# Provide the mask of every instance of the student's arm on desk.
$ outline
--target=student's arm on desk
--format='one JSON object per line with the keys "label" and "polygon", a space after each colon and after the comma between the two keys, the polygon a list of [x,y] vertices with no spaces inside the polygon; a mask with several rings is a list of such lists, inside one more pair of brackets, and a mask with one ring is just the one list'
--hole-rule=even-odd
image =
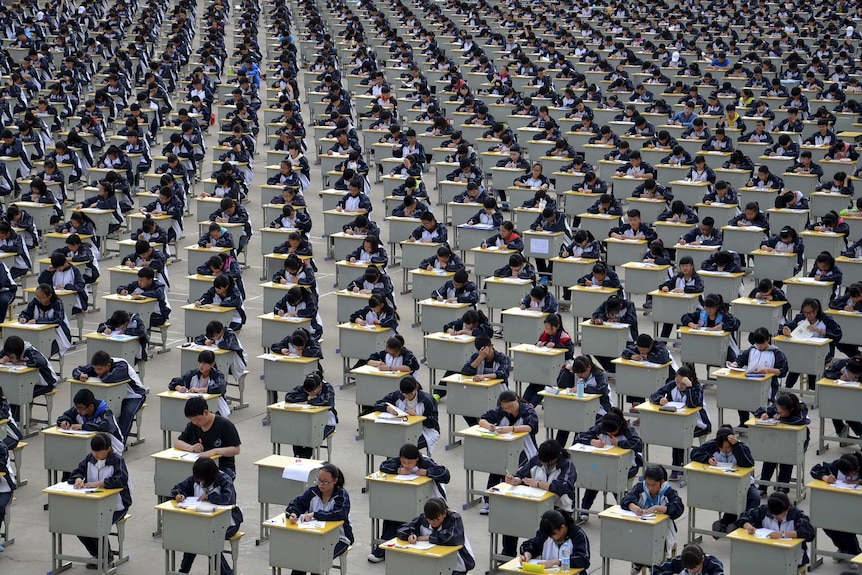
{"label": "student's arm on desk", "polygon": [[415,518],[399,527],[397,531],[397,538],[401,540],[405,540],[412,543],[418,540],[418,534],[420,531],[421,526],[425,524],[424,518],[424,514],[416,517]]}
{"label": "student's arm on desk", "polygon": [[456,512],[449,510],[447,513],[447,517],[443,522],[438,529],[434,530],[428,538],[428,541],[433,544],[451,546],[464,545],[466,538],[463,523]]}
{"label": "student's arm on desk", "polygon": [[336,487],[333,496],[331,509],[325,511],[321,510],[315,511],[313,515],[315,520],[326,521],[348,521],[351,507],[349,496],[345,489]]}

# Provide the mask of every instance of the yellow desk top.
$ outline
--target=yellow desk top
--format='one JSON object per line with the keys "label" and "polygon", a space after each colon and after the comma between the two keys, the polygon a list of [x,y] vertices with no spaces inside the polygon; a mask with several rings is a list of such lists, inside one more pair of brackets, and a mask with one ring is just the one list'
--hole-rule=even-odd
{"label": "yellow desk top", "polygon": [[690,470],[724,476],[729,476],[740,477],[753,474],[755,468],[751,467],[739,467],[735,465],[730,469],[724,469],[712,466],[705,463],[691,462],[684,466],[685,470]]}
{"label": "yellow desk top", "polygon": [[92,431],[76,430],[78,431],[63,430],[55,425],[41,430],[41,433],[45,435],[60,437],[70,437],[90,439],[98,432]]}
{"label": "yellow desk top", "polygon": [[694,329],[687,326],[681,327],[677,330],[682,334],[694,335],[713,336],[729,336],[732,332],[720,330]]}
{"label": "yellow desk top", "polygon": [[[594,264],[599,261],[597,258],[593,258],[569,257],[562,257],[558,256],[551,258],[551,261],[556,262],[570,263],[587,265]],[[513,249],[508,251],[514,251]]]}
{"label": "yellow desk top", "polygon": [[[378,333],[384,332],[391,331],[391,328],[385,327],[378,325],[368,325],[362,326],[358,324],[350,322],[346,322],[348,323],[339,324],[339,329],[351,331],[362,331]],[[367,298],[367,294],[363,294]]]}
{"label": "yellow desk top", "polygon": [[512,346],[508,349],[513,352],[525,353],[533,355],[556,356],[563,355],[568,351],[564,348],[549,347],[541,346],[537,346],[533,344],[521,344],[514,346]]}
{"label": "yellow desk top", "polygon": [[759,424],[757,422],[762,420],[756,417],[752,417],[746,421],[746,425],[751,428],[752,427],[758,427],[772,429],[772,428],[790,431],[799,431],[807,428],[807,425],[792,425],[781,423],[777,423],[769,425]]}
{"label": "yellow desk top", "polygon": [[130,295],[109,294],[103,297],[107,300],[113,300],[131,303],[140,304],[148,304],[157,301],[156,298],[142,296],[129,294]]}
{"label": "yellow desk top", "polygon": [[90,499],[99,500],[115,495],[123,491],[123,488],[116,488],[110,489],[104,488],[100,488],[94,491],[83,491],[85,490],[67,491],[50,486],[42,489],[42,492],[47,494]]}
{"label": "yellow desk top", "polygon": [[712,371],[711,374],[714,377],[722,377],[730,379],[761,381],[771,380],[773,376],[772,374],[748,374],[744,371],[741,371],[725,367]]}
{"label": "yellow desk top", "polygon": [[366,301],[368,300],[371,294],[364,294],[351,291],[346,289],[342,289],[335,292],[335,296],[344,296],[362,299]]}
{"label": "yellow desk top", "polygon": [[554,392],[550,391],[546,388],[538,393],[546,398],[557,397],[563,399],[572,401],[587,402],[593,401],[601,398],[602,394],[590,394],[584,393],[582,397],[578,397],[575,388],[554,388]]}
{"label": "yellow desk top", "polygon": [[132,379],[128,379],[117,382],[104,382],[99,378],[89,378],[86,380],[80,380],[69,376],[68,381],[71,383],[91,385],[98,387],[110,388],[127,385]]}
{"label": "yellow desk top", "polygon": [[602,293],[609,295],[615,294],[619,292],[621,288],[617,288],[594,285],[574,285],[569,288],[574,291],[580,291]]}
{"label": "yellow desk top", "polygon": [[[621,266],[625,269],[651,270],[660,271],[666,270],[671,267],[668,264],[660,265],[652,263],[638,262],[627,262]],[[692,246],[695,247],[703,247],[701,246]],[[683,247],[688,247],[686,246],[680,246]]]}
{"label": "yellow desk top", "polygon": [[261,467],[269,467],[282,469],[297,465],[302,465],[311,466],[318,468],[327,463],[321,460],[297,458],[292,456],[278,455],[273,454],[263,458],[254,462],[254,465]]}
{"label": "yellow desk top", "polygon": [[612,360],[612,363],[619,365],[648,369],[659,369],[666,368],[673,363],[671,361],[661,364],[645,361],[638,361],[620,357]]}
{"label": "yellow desk top", "polygon": [[454,384],[471,385],[481,387],[491,387],[503,383],[503,379],[498,379],[500,378],[478,381],[473,380],[475,376],[459,374],[455,374],[442,378],[442,380],[447,383]]}
{"label": "yellow desk top", "polygon": [[532,318],[541,318],[545,317],[550,314],[546,312],[543,312],[539,309],[522,309],[519,307],[512,307],[504,310],[500,313],[514,316],[518,316]]}
{"label": "yellow desk top", "polygon": [[806,285],[810,285],[822,287],[830,287],[834,285],[834,281],[823,281],[808,277],[792,277],[784,280],[785,284]]}
{"label": "yellow desk top", "polygon": [[380,547],[390,552],[398,552],[433,558],[441,558],[446,557],[457,552],[461,549],[462,545],[451,546],[435,545],[427,549],[418,549],[409,545],[407,541],[394,538],[380,545]]}
{"label": "yellow desk top", "polygon": [[[514,558],[498,566],[498,569],[504,572],[515,573],[521,575],[535,575],[535,572],[526,571],[522,568],[520,558]],[[581,568],[571,568],[564,573],[576,575],[585,571]],[[563,573],[557,568],[549,568],[556,572]]]}
{"label": "yellow desk top", "polygon": [[790,252],[777,252],[767,251],[763,249],[758,249],[750,252],[750,255],[764,256],[783,257],[797,257],[797,254]]}
{"label": "yellow desk top", "polygon": [[58,324],[22,323],[18,321],[14,320],[12,321],[7,321],[0,324],[0,327],[5,328],[17,328],[26,329],[34,331],[42,331],[56,329]]}
{"label": "yellow desk top", "polygon": [[207,400],[212,400],[221,396],[218,394],[192,393],[185,393],[169,390],[158,393],[157,396],[161,398],[182,400],[184,401],[191,397],[200,396]]}
{"label": "yellow desk top", "polygon": [[695,408],[686,407],[680,410],[671,412],[672,411],[664,411],[660,410],[661,405],[654,404],[648,401],[646,401],[634,406],[638,413],[642,413],[647,412],[652,413],[665,414],[673,416],[689,416],[695,414],[701,410],[701,407],[693,407]]}
{"label": "yellow desk top", "polygon": [[735,299],[731,301],[732,304],[747,305],[754,305],[770,307],[779,308],[783,307],[787,302],[783,301],[778,301],[774,300],[770,301],[761,299],[750,298],[746,297],[741,297]]}
{"label": "yellow desk top", "polygon": [[599,324],[592,323],[592,320],[586,320],[579,323],[582,328],[596,328],[603,329],[626,330],[630,329],[630,325],[625,323],[603,321],[603,323]]}
{"label": "yellow desk top", "polygon": [[308,413],[315,414],[331,410],[330,406],[317,406],[305,403],[278,402],[267,406],[267,410],[274,410],[288,412],[293,412]]}
{"label": "yellow desk top", "polygon": [[[259,319],[267,321],[272,321],[290,323],[301,323],[310,322],[312,318],[293,317],[285,316],[277,316],[274,312],[270,312],[265,314],[257,316]],[[232,310],[235,308],[224,308],[228,310]]]}
{"label": "yellow desk top", "polygon": [[455,343],[468,344],[473,344],[476,338],[471,335],[455,335],[442,332],[435,332],[424,336],[424,339],[428,339]]}
{"label": "yellow desk top", "polygon": [[837,493],[845,493],[856,496],[862,496],[862,485],[856,485],[851,488],[849,487],[840,487],[830,484],[818,479],[813,479],[806,484],[806,487],[813,489],[819,489],[827,491],[833,491]]}
{"label": "yellow desk top", "polygon": [[[192,464],[200,457],[200,454],[185,451],[173,448],[169,448],[158,452],[150,454],[150,458],[161,460],[182,460]],[[219,459],[222,455],[215,454],[208,457],[215,460]]]}
{"label": "yellow desk top", "polygon": [[255,357],[268,361],[281,362],[303,364],[308,364],[319,361],[319,358],[315,357],[294,356],[272,353],[262,354]]}
{"label": "yellow desk top", "polygon": [[516,486],[501,482],[485,491],[487,495],[496,495],[514,498],[515,499],[527,500],[541,502],[549,500],[556,496],[553,492],[547,490],[521,485]]}
{"label": "yellow desk top", "polygon": [[339,528],[343,525],[343,521],[325,521],[323,527],[319,528],[301,528],[296,524],[290,523],[286,518],[285,514],[282,513],[263,522],[263,526],[274,529],[291,530],[314,533],[324,535],[333,531]]}
{"label": "yellow desk top", "polygon": [[656,514],[653,516],[646,518],[630,515],[618,505],[615,505],[597,514],[602,519],[612,519],[635,522],[645,524],[656,525],[669,519],[668,514]]}
{"label": "yellow desk top", "polygon": [[516,432],[501,434],[483,428],[478,425],[475,425],[456,432],[456,435],[467,437],[472,437],[488,439],[499,441],[511,442],[519,440],[528,435],[528,432]]}
{"label": "yellow desk top", "polygon": [[489,277],[484,281],[493,283],[510,284],[522,286],[528,284],[532,284],[532,280],[512,277]]}
{"label": "yellow desk top", "polygon": [[24,364],[0,364],[0,372],[9,373],[30,373],[35,371],[39,368],[33,367],[29,367]]}
{"label": "yellow desk top", "polygon": [[649,295],[656,297],[666,297],[684,299],[696,299],[702,296],[702,293],[697,293],[675,292],[672,291],[664,292],[658,289],[649,292]]}
{"label": "yellow desk top", "polygon": [[738,528],[726,536],[732,541],[741,541],[758,544],[789,548],[800,547],[805,540],[801,538],[773,539],[763,538],[759,538],[754,535],[749,534],[744,528]]}
{"label": "yellow desk top", "polygon": [[[737,272],[715,271],[701,270],[697,272],[702,276],[711,277],[717,277],[740,278],[744,276],[744,272]],[[709,248],[713,248],[710,246],[694,246],[696,247]]]}
{"label": "yellow desk top", "polygon": [[472,307],[472,304],[469,303],[440,301],[436,299],[432,298],[429,298],[418,301],[419,305],[424,305],[436,307],[455,309],[462,309]]}
{"label": "yellow desk top", "polygon": [[428,270],[421,268],[416,268],[408,271],[412,274],[428,276],[437,276],[442,278],[446,278],[454,276],[456,272],[448,271],[441,269],[436,269]]}
{"label": "yellow desk top", "polygon": [[213,517],[232,510],[233,505],[223,505],[215,506],[215,509],[211,512],[203,512],[198,510],[194,507],[186,507],[188,508],[179,507],[175,500],[169,500],[154,507],[161,512],[174,513],[182,513],[196,515],[204,517]]}
{"label": "yellow desk top", "polygon": [[602,456],[622,457],[631,454],[632,450],[613,446],[607,446],[604,448],[596,448],[590,445],[587,445],[576,443],[567,449],[571,452],[578,452],[591,453]]}
{"label": "yellow desk top", "polygon": [[351,370],[350,373],[354,374],[373,375],[371,376],[385,377],[395,379],[399,379],[408,376],[409,372],[385,370],[380,370],[379,368],[372,366],[366,364]]}
{"label": "yellow desk top", "polygon": [[[601,240],[609,244],[615,243],[622,244],[646,244],[647,240],[641,237],[632,236],[631,238],[625,238],[625,239],[609,237]],[[617,215],[612,217],[618,217]]]}
{"label": "yellow desk top", "polygon": [[832,340],[828,338],[820,337],[813,339],[803,339],[781,335],[773,336],[773,341],[792,343],[815,346],[821,346],[830,344]]}
{"label": "yellow desk top", "polygon": [[[387,422],[386,424],[410,425],[421,424],[426,418],[425,416],[417,415],[408,415],[402,418],[390,420],[398,423]],[[374,423],[383,412],[379,411],[375,411],[359,417],[362,420],[368,422]]]}
{"label": "yellow desk top", "polygon": [[298,284],[290,283],[282,284],[279,282],[268,281],[260,284],[259,283],[260,287],[267,288],[272,288],[287,291],[293,287],[294,287]]}
{"label": "yellow desk top", "polygon": [[862,383],[858,382],[850,382],[832,379],[824,378],[820,378],[817,382],[818,385],[823,385],[828,387],[839,388],[858,389],[862,388]]}
{"label": "yellow desk top", "polygon": [[196,305],[192,303],[182,306],[182,309],[187,310],[192,310],[216,313],[234,312],[236,308],[232,307],[227,307],[219,305],[213,304],[206,304]]}
{"label": "yellow desk top", "polygon": [[471,248],[470,251],[476,253],[500,253],[509,255],[516,252],[517,250],[510,249],[505,246],[489,246],[484,248],[480,246]]}
{"label": "yellow desk top", "polygon": [[419,487],[433,481],[434,480],[427,476],[418,476],[409,480],[405,479],[398,479],[399,475],[380,472],[379,471],[365,476],[366,481],[382,483],[390,483],[408,485],[414,487]]}

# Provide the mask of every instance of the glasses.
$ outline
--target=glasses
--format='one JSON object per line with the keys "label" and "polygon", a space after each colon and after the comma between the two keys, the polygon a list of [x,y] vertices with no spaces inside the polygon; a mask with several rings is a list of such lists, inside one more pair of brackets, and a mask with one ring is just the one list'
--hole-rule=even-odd
{"label": "glasses", "polygon": [[321,480],[323,479],[318,478],[317,480],[317,484],[320,485],[328,485],[333,483],[333,481]]}

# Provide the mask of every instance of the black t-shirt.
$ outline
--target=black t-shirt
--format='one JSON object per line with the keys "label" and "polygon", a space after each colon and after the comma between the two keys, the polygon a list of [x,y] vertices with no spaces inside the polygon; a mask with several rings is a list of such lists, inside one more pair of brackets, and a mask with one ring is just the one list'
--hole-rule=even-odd
{"label": "black t-shirt", "polygon": [[[206,432],[189,422],[184,430],[180,435],[178,439],[190,444],[202,443],[204,452],[214,448],[220,448],[230,446],[241,446],[241,441],[235,425],[229,420],[216,414],[212,425]],[[220,470],[232,470],[235,474],[235,457],[221,456],[218,460]]]}

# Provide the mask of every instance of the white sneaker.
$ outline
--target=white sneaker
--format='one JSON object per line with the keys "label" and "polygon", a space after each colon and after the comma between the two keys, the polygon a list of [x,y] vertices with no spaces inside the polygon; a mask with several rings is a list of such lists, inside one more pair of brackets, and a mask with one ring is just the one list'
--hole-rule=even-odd
{"label": "white sneaker", "polygon": [[481,516],[482,515],[488,515],[489,513],[489,503],[485,502],[479,512]]}
{"label": "white sneaker", "polygon": [[385,560],[385,556],[378,556],[373,553],[369,553],[367,556],[367,561],[373,563],[377,563],[381,562]]}
{"label": "white sneaker", "polygon": [[487,303],[487,299],[486,294],[482,293],[480,296],[479,303],[481,304],[485,304]]}

